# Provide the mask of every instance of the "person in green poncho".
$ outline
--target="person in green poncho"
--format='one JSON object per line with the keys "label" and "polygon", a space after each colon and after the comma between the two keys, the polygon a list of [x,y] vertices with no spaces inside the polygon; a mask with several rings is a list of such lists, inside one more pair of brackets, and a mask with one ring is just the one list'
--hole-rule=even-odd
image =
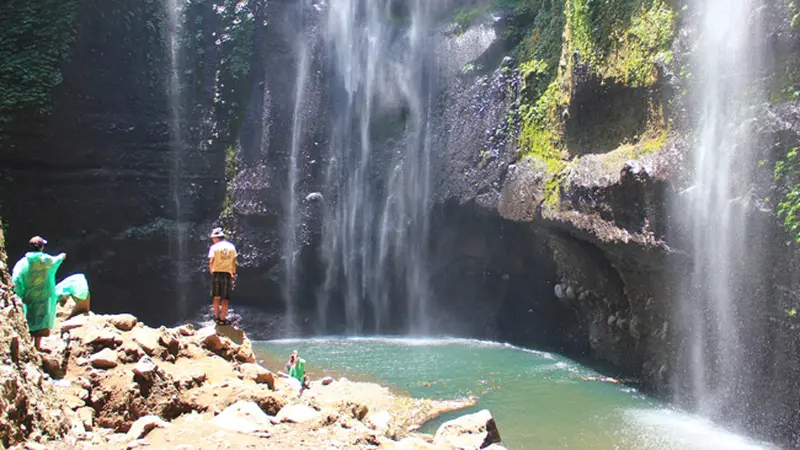
{"label": "person in green poncho", "polygon": [[286,367],[290,377],[297,379],[301,384],[304,388],[308,388],[309,381],[304,368],[305,362],[306,361],[299,357],[297,350],[294,350],[290,357],[289,361]]}
{"label": "person in green poncho", "polygon": [[46,240],[38,235],[29,240],[30,251],[14,265],[12,276],[15,292],[22,300],[30,333],[34,339],[34,344],[37,350],[41,350],[41,338],[49,335],[55,321],[56,305],[58,298],[55,279],[57,270],[66,258],[65,252],[55,256],[44,253],[44,249],[47,244]]}

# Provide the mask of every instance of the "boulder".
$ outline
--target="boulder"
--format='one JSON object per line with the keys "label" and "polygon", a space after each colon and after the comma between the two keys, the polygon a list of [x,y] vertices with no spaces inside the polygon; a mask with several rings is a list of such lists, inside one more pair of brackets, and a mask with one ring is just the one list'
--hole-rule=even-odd
{"label": "boulder", "polygon": [[166,347],[170,355],[177,356],[180,350],[180,346],[179,333],[173,330],[169,330],[163,327],[160,330],[159,343],[165,347]]}
{"label": "boulder", "polygon": [[108,321],[118,329],[122,331],[129,331],[133,329],[138,323],[138,319],[134,316],[130,314],[118,314],[114,315],[108,316]]}
{"label": "boulder", "polygon": [[377,431],[384,431],[388,430],[392,419],[391,414],[387,411],[380,411],[374,413],[368,414],[365,420],[366,425],[371,428]]}
{"label": "boulder", "polygon": [[132,342],[128,341],[123,344],[118,350],[118,356],[121,362],[126,363],[130,363],[134,362],[139,361],[144,354],[143,350],[139,346]]}
{"label": "boulder", "polygon": [[193,325],[191,324],[187,324],[178,328],[177,330],[181,336],[186,336],[184,337],[193,336],[195,333],[195,329]]}
{"label": "boulder", "polygon": [[271,424],[269,418],[255,402],[239,401],[228,407],[221,413],[211,420],[211,423],[221,428],[228,430],[246,434],[267,432]]}
{"label": "boulder", "polygon": [[81,339],[84,345],[90,346],[95,349],[106,348],[114,348],[121,344],[122,341],[117,331],[108,327],[102,327],[92,324],[85,331]]}
{"label": "boulder", "polygon": [[500,441],[500,435],[495,422],[491,414],[488,410],[482,410],[476,413],[463,416],[446,422],[439,427],[434,438],[434,444],[438,446],[449,446],[466,449],[482,449]]}
{"label": "boulder", "polygon": [[160,346],[159,341],[160,337],[158,331],[147,327],[137,327],[132,332],[133,334],[132,338],[142,349],[148,356],[153,356],[156,351]]}
{"label": "boulder", "polygon": [[77,414],[80,419],[83,423],[85,430],[90,431],[93,429],[94,419],[95,415],[95,411],[93,408],[86,406],[77,409]]}
{"label": "boulder", "polygon": [[165,428],[169,426],[169,424],[156,415],[149,415],[137,419],[131,426],[126,436],[126,439],[131,440],[135,440],[143,438],[151,431],[156,428]]}
{"label": "boulder", "polygon": [[219,335],[218,335],[213,327],[205,327],[197,332],[196,336],[201,346],[202,347],[215,353],[223,352],[230,347],[230,341],[225,340]]}
{"label": "boulder", "polygon": [[325,386],[332,384],[334,381],[333,377],[327,376],[323,378],[322,377],[321,383],[324,387]]}
{"label": "boulder", "polygon": [[305,423],[319,420],[321,417],[320,413],[316,410],[303,404],[295,404],[293,405],[285,406],[281,409],[276,417],[279,422],[301,423]]}
{"label": "boulder", "polygon": [[117,351],[107,348],[106,348],[101,351],[95,354],[90,357],[90,361],[93,367],[100,369],[110,369],[115,367],[118,365],[117,358]]}
{"label": "boulder", "polygon": [[271,390],[275,390],[274,381],[274,375],[268,370],[258,364],[246,363],[241,365],[239,369],[244,379],[248,379],[260,384],[266,384]]}
{"label": "boulder", "polygon": [[73,329],[85,326],[88,320],[88,317],[84,315],[79,315],[81,316],[76,316],[65,321],[61,323],[60,329],[61,333],[67,332]]}
{"label": "boulder", "polygon": [[134,375],[134,380],[140,383],[143,382],[147,382],[151,383],[155,381],[155,379],[160,378],[161,372],[159,368],[152,359],[147,356],[143,356],[132,370]]}

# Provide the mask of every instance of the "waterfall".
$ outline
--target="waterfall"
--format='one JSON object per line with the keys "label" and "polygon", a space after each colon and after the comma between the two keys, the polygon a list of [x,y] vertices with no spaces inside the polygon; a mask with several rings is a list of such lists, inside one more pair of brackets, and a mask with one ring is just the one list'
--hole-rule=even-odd
{"label": "waterfall", "polygon": [[[434,1],[414,0],[401,4],[387,0],[330,0],[326,32],[327,46],[336,82],[332,96],[333,122],[326,186],[333,194],[325,203],[322,248],[326,268],[326,279],[317,305],[320,330],[327,331],[327,317],[337,305],[343,305],[347,333],[400,331],[425,333],[428,303],[427,257],[430,180],[429,166],[430,152],[429,118],[433,88],[432,20]],[[377,142],[394,123],[402,139]]]}
{"label": "waterfall", "polygon": [[[303,18],[303,2],[298,2],[298,18],[299,28],[296,52],[297,62],[297,67],[292,124],[291,145],[288,170],[288,187],[285,200],[286,218],[283,239],[283,249],[285,276],[283,288],[283,296],[285,304],[286,323],[294,324],[296,319],[297,281],[299,245],[298,233],[303,225],[301,222],[302,218],[298,210],[298,192],[300,156],[304,123],[303,119],[304,113],[303,109],[309,62],[309,49],[305,38]],[[294,327],[290,327],[286,330],[290,332]]]}
{"label": "waterfall", "polygon": [[753,292],[747,274],[758,272],[759,268],[750,266],[747,243],[757,231],[748,227],[749,189],[756,165],[752,123],[763,95],[757,76],[760,68],[758,42],[759,0],[698,0],[693,3],[700,13],[698,45],[694,52],[692,67],[696,91],[694,108],[697,118],[697,134],[693,150],[693,186],[684,193],[675,214],[682,216],[693,257],[693,265],[682,296],[678,320],[682,340],[677,379],[674,388],[678,402],[706,415],[719,418],[741,413],[757,378],[753,354],[760,330],[748,309],[758,308],[759,299],[747,297]]}
{"label": "waterfall", "polygon": [[187,245],[187,228],[183,218],[183,208],[181,195],[182,157],[185,147],[182,129],[181,110],[180,61],[180,38],[182,9],[181,0],[167,0],[165,4],[167,21],[166,34],[170,64],[168,87],[168,103],[169,107],[171,140],[170,145],[172,160],[170,175],[170,188],[173,202],[175,223],[174,232],[170,237],[170,256],[177,266],[176,289],[178,297],[178,311],[179,317],[185,317],[188,312],[187,297],[184,283],[186,275]]}

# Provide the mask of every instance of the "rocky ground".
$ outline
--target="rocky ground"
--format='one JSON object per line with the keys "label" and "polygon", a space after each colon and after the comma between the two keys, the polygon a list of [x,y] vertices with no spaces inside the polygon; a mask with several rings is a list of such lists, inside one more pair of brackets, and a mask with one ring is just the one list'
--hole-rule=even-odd
{"label": "rocky ground", "polygon": [[[456,410],[473,404],[473,399],[446,402],[417,399],[396,395],[380,385],[327,378],[312,381],[310,388],[302,391],[298,382],[258,365],[249,340],[241,331],[229,326],[182,327],[152,329],[130,314],[66,316],[72,305],[61,307],[53,335],[43,340],[43,350],[39,355],[27,344],[24,329],[5,330],[3,349],[10,349],[3,371],[9,372],[4,385],[4,415],[0,420],[4,445],[12,448],[111,449],[140,447],[193,449],[244,448],[310,449],[327,448],[470,449],[499,448],[499,432],[488,410],[444,423],[434,437],[416,432],[422,424],[445,411]],[[2,322],[22,325],[21,314],[9,301]]]}

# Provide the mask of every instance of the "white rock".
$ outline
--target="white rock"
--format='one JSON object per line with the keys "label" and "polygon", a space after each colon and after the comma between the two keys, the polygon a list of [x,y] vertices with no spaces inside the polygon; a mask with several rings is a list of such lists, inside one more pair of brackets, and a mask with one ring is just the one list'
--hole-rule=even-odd
{"label": "white rock", "polygon": [[239,401],[228,407],[221,413],[211,420],[211,423],[221,428],[232,431],[246,434],[267,432],[271,424],[269,418],[256,403],[252,402]]}
{"label": "white rock", "polygon": [[143,438],[151,431],[156,428],[165,428],[169,426],[169,424],[156,415],[149,415],[140,418],[134,422],[126,435],[126,439],[131,440],[135,440]]}
{"label": "white rock", "polygon": [[390,424],[392,419],[391,414],[387,411],[379,411],[377,412],[368,414],[366,418],[366,422],[367,426],[374,429],[378,431],[384,431],[388,430]]}
{"label": "white rock", "polygon": [[282,422],[303,423],[319,420],[321,416],[319,412],[308,406],[301,404],[296,404],[294,405],[284,406],[275,417]]}
{"label": "white rock", "polygon": [[480,449],[485,448],[494,443],[500,443],[500,435],[495,422],[491,414],[488,410],[482,410],[477,413],[466,415],[444,423],[439,427],[434,438],[434,444],[440,446],[445,446],[449,445],[457,448],[472,449]]}

